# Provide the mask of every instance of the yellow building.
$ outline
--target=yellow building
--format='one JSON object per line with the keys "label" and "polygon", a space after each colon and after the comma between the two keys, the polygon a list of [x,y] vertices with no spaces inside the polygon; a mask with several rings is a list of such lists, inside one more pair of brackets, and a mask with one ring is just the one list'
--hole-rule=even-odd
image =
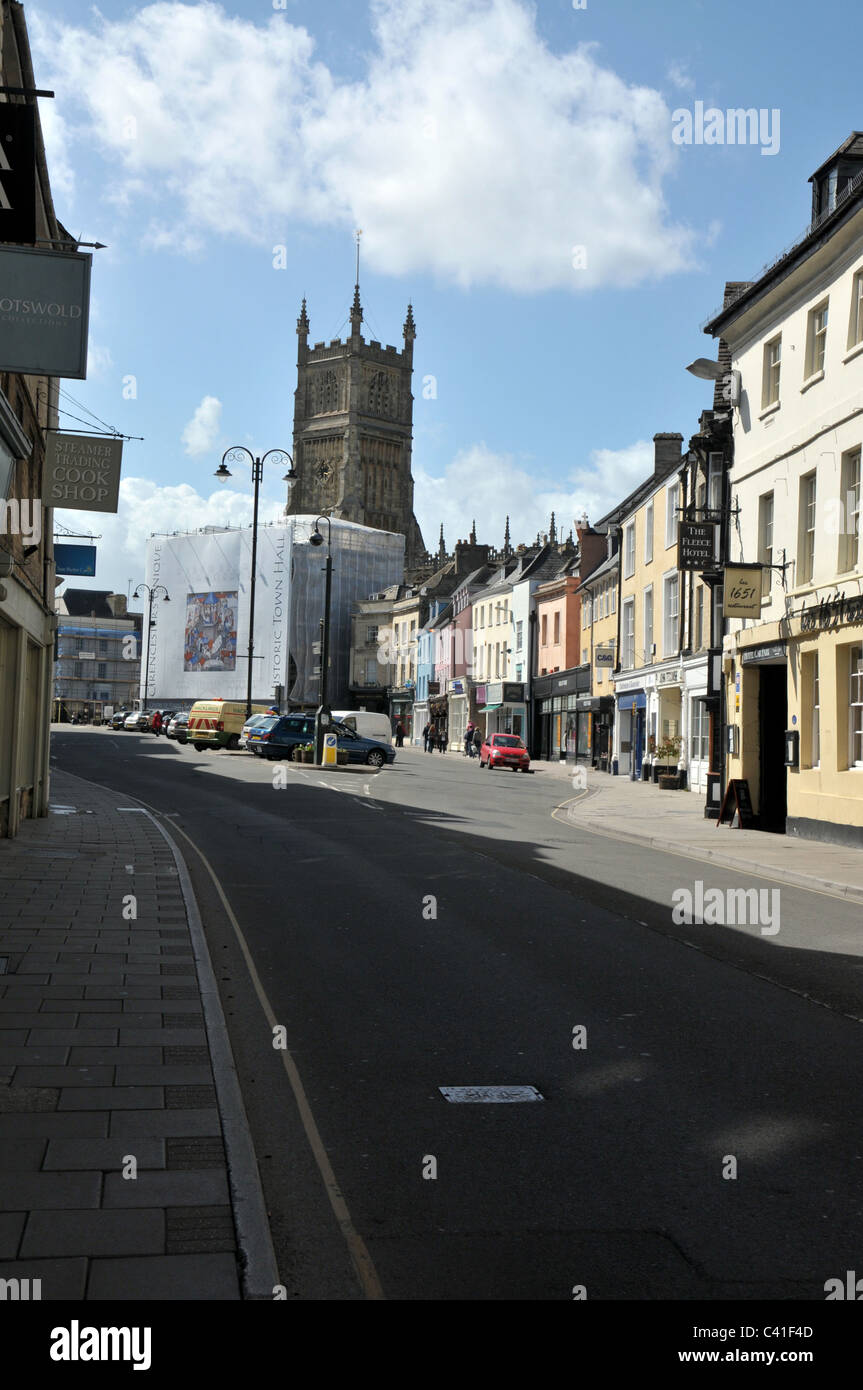
{"label": "yellow building", "polygon": [[617,604],[620,559],[615,535],[609,534],[609,554],[581,585],[582,661],[590,663],[591,679],[590,695],[579,697],[577,710],[589,714],[588,737],[589,763],[602,771],[610,772],[614,717],[614,670],[617,659]]}

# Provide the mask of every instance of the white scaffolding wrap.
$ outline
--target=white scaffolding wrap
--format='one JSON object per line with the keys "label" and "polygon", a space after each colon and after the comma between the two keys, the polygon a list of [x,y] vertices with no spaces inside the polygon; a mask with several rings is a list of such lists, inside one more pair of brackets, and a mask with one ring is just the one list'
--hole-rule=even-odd
{"label": "white scaffolding wrap", "polygon": [[[247,683],[251,552],[251,528],[237,530],[212,528],[190,533],[149,538],[147,550],[147,583],[166,586],[171,600],[154,599],[149,661],[142,663],[142,694],[166,705],[188,706],[198,699],[245,699]],[[253,701],[271,702],[275,687],[282,684],[292,702],[313,706],[319,701],[320,658],[317,652],[324,603],[327,524],[321,522],[322,546],[309,545],[316,518],[296,515],[279,525],[259,525],[258,536],[253,675]],[[332,574],[329,701],[332,706],[349,704],[351,617],[356,601],[403,579],[404,536],[332,519]],[[143,654],[146,658],[146,601]]]}

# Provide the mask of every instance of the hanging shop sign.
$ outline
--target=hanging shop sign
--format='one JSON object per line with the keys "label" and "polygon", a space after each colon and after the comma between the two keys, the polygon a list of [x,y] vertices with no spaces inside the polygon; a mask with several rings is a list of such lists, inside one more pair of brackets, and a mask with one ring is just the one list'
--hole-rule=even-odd
{"label": "hanging shop sign", "polygon": [[804,602],[800,616],[801,632],[826,631],[846,625],[854,625],[863,623],[863,596],[858,595],[847,598],[844,592],[837,591],[834,595],[807,608]]}
{"label": "hanging shop sign", "polygon": [[74,252],[64,252],[0,245],[0,371],[81,379],[86,377],[90,287],[91,255]]}
{"label": "hanging shop sign", "polygon": [[5,101],[0,104],[0,242],[32,244],[36,238],[36,170],[34,133],[35,107],[28,104],[15,104]]}
{"label": "hanging shop sign", "polygon": [[701,571],[714,568],[716,564],[718,527],[712,523],[698,523],[685,521],[680,523],[678,545],[678,569],[685,571]]}
{"label": "hanging shop sign", "polygon": [[731,565],[725,566],[724,581],[723,613],[725,618],[759,618],[761,613],[762,585],[762,566],[756,563]]}
{"label": "hanging shop sign", "polygon": [[96,548],[92,546],[82,546],[67,544],[55,543],[54,554],[57,572],[67,577],[76,576],[94,576],[96,572]]}
{"label": "hanging shop sign", "polygon": [[596,667],[611,668],[614,666],[614,651],[597,649],[594,654],[594,663]]}
{"label": "hanging shop sign", "polygon": [[523,683],[517,682],[503,682],[502,701],[506,704],[518,704],[524,702],[524,687]]}
{"label": "hanging shop sign", "polygon": [[78,510],[117,513],[123,441],[115,438],[50,432],[47,437],[42,495],[46,505]]}

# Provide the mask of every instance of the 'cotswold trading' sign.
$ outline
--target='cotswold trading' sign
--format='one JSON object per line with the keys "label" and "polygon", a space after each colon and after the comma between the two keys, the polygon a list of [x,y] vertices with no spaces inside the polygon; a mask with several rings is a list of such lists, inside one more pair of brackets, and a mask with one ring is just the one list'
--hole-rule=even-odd
{"label": "'cotswold trading' sign", "polygon": [[760,564],[727,565],[724,572],[724,590],[723,613],[726,618],[759,618],[761,613],[762,585],[762,568]]}
{"label": "'cotswold trading' sign", "polygon": [[117,513],[118,503],[123,441],[119,439],[50,432],[47,438],[42,498],[45,505],[77,510]]}
{"label": "'cotswold trading' sign", "polygon": [[91,256],[75,252],[58,252],[0,245],[0,371],[81,379],[86,378]]}

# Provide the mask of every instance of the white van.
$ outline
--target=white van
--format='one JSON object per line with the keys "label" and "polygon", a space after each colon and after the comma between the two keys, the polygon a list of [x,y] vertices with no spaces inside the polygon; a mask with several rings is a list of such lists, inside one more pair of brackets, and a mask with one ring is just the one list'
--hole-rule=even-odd
{"label": "white van", "polygon": [[354,730],[360,736],[376,740],[391,746],[393,737],[391,722],[389,716],[385,714],[358,710],[346,710],[344,711],[332,711],[333,719],[343,723]]}

